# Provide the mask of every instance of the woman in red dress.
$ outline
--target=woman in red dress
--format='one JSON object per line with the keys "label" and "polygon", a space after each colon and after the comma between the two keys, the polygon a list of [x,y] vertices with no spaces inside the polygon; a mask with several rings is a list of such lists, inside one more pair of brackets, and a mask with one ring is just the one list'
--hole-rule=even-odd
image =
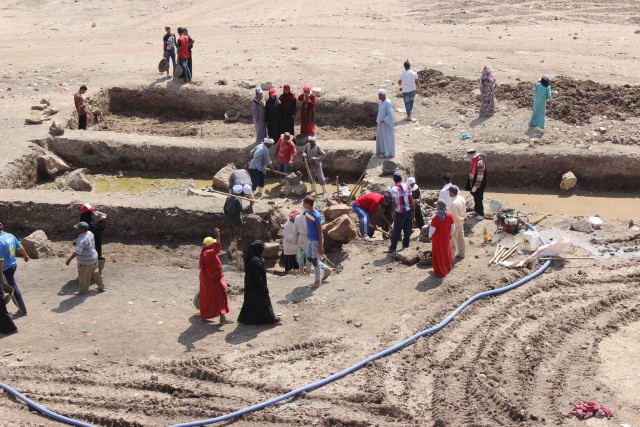
{"label": "woman in red dress", "polygon": [[429,235],[432,245],[432,259],[434,272],[436,276],[441,278],[446,277],[452,268],[452,258],[450,240],[455,230],[454,218],[452,214],[446,211],[446,202],[443,200],[438,200],[436,207],[436,214],[431,222],[429,230]]}
{"label": "woman in red dress", "polygon": [[214,231],[217,239],[210,237],[205,238],[199,261],[200,277],[200,315],[202,322],[220,316],[220,324],[234,323],[232,320],[227,320],[225,316],[230,311],[227,293],[227,284],[222,272],[222,265],[218,255],[221,251],[220,232],[217,228]]}

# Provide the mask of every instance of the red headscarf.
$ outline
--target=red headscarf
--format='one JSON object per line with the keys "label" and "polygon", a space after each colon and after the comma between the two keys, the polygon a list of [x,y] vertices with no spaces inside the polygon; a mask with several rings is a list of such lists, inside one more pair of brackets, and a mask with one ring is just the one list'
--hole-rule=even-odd
{"label": "red headscarf", "polygon": [[[290,87],[289,85],[284,85],[283,87],[283,94],[279,97],[282,107],[285,110],[289,109],[292,104],[296,102],[296,95],[291,92]],[[285,90],[289,90],[289,93],[284,93]]]}

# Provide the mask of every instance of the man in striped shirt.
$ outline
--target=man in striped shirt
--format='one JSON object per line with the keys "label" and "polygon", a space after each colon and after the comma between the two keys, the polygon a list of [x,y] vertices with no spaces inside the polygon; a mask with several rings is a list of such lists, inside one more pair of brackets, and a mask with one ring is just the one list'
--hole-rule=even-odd
{"label": "man in striped shirt", "polygon": [[392,197],[392,214],[394,218],[390,247],[387,253],[395,253],[401,234],[403,234],[402,244],[404,249],[409,247],[409,245],[412,229],[412,224],[415,216],[414,203],[411,190],[406,184],[402,182],[402,175],[396,171],[393,175],[394,184],[390,189],[390,193]]}
{"label": "man in striped shirt", "polygon": [[474,199],[474,210],[476,217],[480,220],[484,219],[483,195],[487,184],[487,173],[485,159],[483,154],[479,153],[474,149],[467,150],[466,158],[472,162],[469,170],[468,179],[465,188],[466,191],[470,191]]}
{"label": "man in striped shirt", "polygon": [[98,292],[103,292],[105,289],[98,267],[98,254],[95,248],[95,241],[93,233],[89,229],[89,225],[85,222],[80,222],[73,227],[77,230],[78,235],[75,244],[76,245],[74,253],[67,259],[66,264],[68,266],[74,258],[77,258],[79,288],[78,292],[73,293],[76,295],[83,295],[87,293],[91,284],[94,283],[98,285]]}

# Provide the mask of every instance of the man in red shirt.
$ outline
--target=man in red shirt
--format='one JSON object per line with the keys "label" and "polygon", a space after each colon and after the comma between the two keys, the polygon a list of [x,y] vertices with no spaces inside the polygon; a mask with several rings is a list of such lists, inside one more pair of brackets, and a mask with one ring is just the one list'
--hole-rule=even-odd
{"label": "man in red shirt", "polygon": [[83,130],[87,130],[87,119],[88,109],[85,103],[83,96],[87,90],[87,86],[82,85],[79,90],[74,96],[74,101],[78,116],[78,129]]}
{"label": "man in red shirt", "polygon": [[304,86],[303,93],[298,98],[298,100],[301,104],[300,114],[301,122],[301,134],[303,134],[315,136],[315,130],[314,119],[317,100],[316,95],[311,92],[310,86]]}
{"label": "man in red shirt", "polygon": [[283,173],[290,174],[292,171],[292,167],[293,159],[297,152],[295,143],[294,142],[292,136],[289,132],[285,132],[280,138],[276,145],[276,153],[278,157],[278,171]]}
{"label": "man in red shirt", "polygon": [[189,50],[189,36],[180,27],[179,32],[180,36],[178,40],[178,55],[181,68],[182,66],[183,71],[182,75],[185,83],[191,82],[191,73],[188,65],[188,61],[190,57]]}
{"label": "man in red shirt", "polygon": [[391,196],[373,192],[364,195],[355,200],[352,205],[352,209],[358,216],[360,220],[360,228],[362,236],[373,237],[373,232],[377,229],[376,218],[379,214],[390,228],[392,226],[385,216],[383,211],[384,207],[390,205],[391,201]]}

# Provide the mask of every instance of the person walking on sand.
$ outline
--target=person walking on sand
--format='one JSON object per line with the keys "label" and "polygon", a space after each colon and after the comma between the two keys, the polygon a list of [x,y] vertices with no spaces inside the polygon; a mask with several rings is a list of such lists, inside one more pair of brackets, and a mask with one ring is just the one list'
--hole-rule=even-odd
{"label": "person walking on sand", "polygon": [[401,86],[402,96],[404,103],[407,116],[406,121],[415,121],[412,117],[412,111],[414,107],[414,101],[417,90],[421,96],[424,96],[423,90],[419,81],[418,75],[415,71],[411,70],[411,65],[408,59],[404,63],[404,70],[401,74],[397,84]]}
{"label": "person walking on sand", "polygon": [[[6,280],[8,285],[12,288],[12,293],[19,310],[22,315],[27,315],[27,310],[21,292],[15,279],[15,275],[17,268],[16,252],[20,251],[25,262],[29,262],[30,258],[21,244],[14,235],[5,231],[4,226],[0,222],[0,270]],[[0,282],[0,287],[3,285]]]}
{"label": "person walking on sand", "polygon": [[384,214],[384,209],[392,203],[392,199],[390,194],[383,195],[383,194],[372,192],[361,196],[354,201],[352,205],[352,208],[360,220],[360,229],[362,237],[373,237],[374,232],[378,226],[376,220],[379,216],[390,228],[391,226]]}
{"label": "person walking on sand", "polygon": [[231,243],[229,250],[231,252],[237,248],[237,242],[242,236],[242,229],[244,225],[244,215],[247,214],[253,213],[253,209],[254,201],[250,201],[248,207],[243,207],[242,200],[235,196],[243,196],[244,192],[244,187],[238,183],[232,187],[231,191],[232,195],[229,195],[226,199],[223,207],[223,211],[225,219],[229,224],[230,229]]}
{"label": "person walking on sand", "polygon": [[[306,196],[303,202],[307,224],[307,233],[308,237],[306,254],[314,267],[315,279],[311,287],[316,288],[320,286],[321,280],[324,281],[332,274],[333,270],[324,264],[319,258],[324,254],[323,244],[322,219],[320,214],[314,207],[314,198],[310,196]],[[322,278],[320,277],[323,271]]]}
{"label": "person walking on sand", "polygon": [[167,60],[166,73],[166,77],[169,78],[170,76],[169,70],[170,72],[169,60],[171,60],[174,71],[176,66],[176,54],[175,49],[177,45],[177,42],[175,34],[171,32],[171,28],[166,25],[165,30],[166,33],[163,37],[163,57]]}
{"label": "person walking on sand", "polygon": [[429,236],[432,246],[432,258],[434,273],[437,277],[443,278],[446,277],[452,268],[451,239],[455,232],[455,228],[454,219],[451,213],[447,212],[446,208],[446,204],[444,200],[438,200],[436,207],[436,213],[431,221],[429,229]]}
{"label": "person walking on sand", "polygon": [[459,192],[459,188],[454,185],[449,187],[448,191],[452,199],[450,211],[453,217],[455,228],[452,234],[451,241],[452,256],[455,247],[456,254],[455,258],[464,259],[465,257],[465,253],[466,245],[464,235],[464,224],[466,221],[466,201]]}
{"label": "person walking on sand", "polygon": [[300,106],[301,134],[310,135],[315,136],[315,111],[317,103],[317,98],[315,94],[311,93],[311,88],[307,84],[303,88],[303,93],[297,98],[301,105]]}
{"label": "person walking on sand", "polygon": [[547,104],[547,101],[552,102],[552,94],[550,86],[550,78],[544,74],[534,88],[534,100],[532,116],[529,123],[529,127],[533,127],[543,129],[545,128],[545,120]]}
{"label": "person walking on sand", "polygon": [[409,177],[407,180],[407,184],[411,192],[412,198],[414,203],[413,208],[415,215],[414,215],[416,223],[417,228],[421,230],[424,227],[425,223],[421,206],[421,202],[422,200],[421,195],[421,191],[414,177]]}
{"label": "person walking on sand", "polygon": [[295,118],[297,111],[297,96],[291,92],[289,85],[284,85],[282,94],[279,98],[281,105],[281,118],[282,132],[287,132],[295,136],[294,122],[295,124]]}
{"label": "person walking on sand", "polygon": [[[276,153],[278,160],[278,171],[289,175],[292,171],[293,159],[297,153],[297,149],[292,135],[288,132],[284,132],[276,144]],[[281,175],[281,180],[284,181],[285,177]]]}
{"label": "person walking on sand", "polygon": [[279,140],[281,133],[281,108],[280,101],[278,98],[276,88],[271,88],[269,91],[269,98],[266,102],[265,107],[265,121],[267,128],[268,137],[275,140]]}
{"label": "person walking on sand", "polygon": [[233,323],[232,319],[227,321],[226,316],[230,310],[227,292],[227,283],[224,277],[222,264],[219,258],[219,254],[222,248],[220,240],[220,230],[215,227],[214,232],[215,238],[211,237],[206,237],[203,242],[203,246],[199,258],[199,271],[200,289],[199,293],[200,309],[200,318],[203,321],[220,317],[220,325]]}
{"label": "person walking on sand", "polygon": [[484,213],[483,198],[487,182],[487,170],[484,155],[480,154],[474,149],[467,150],[466,159],[470,161],[471,163],[468,175],[468,179],[465,188],[466,191],[470,191],[474,199],[474,211],[478,220],[484,220]]}
{"label": "person walking on sand", "polygon": [[261,192],[265,184],[265,179],[267,168],[268,168],[275,172],[272,165],[272,161],[270,155],[270,149],[274,143],[273,139],[268,138],[264,138],[263,143],[253,148],[250,153],[252,158],[248,168],[248,171],[251,177],[252,185],[252,190],[256,193]]}
{"label": "person walking on sand", "polygon": [[[323,190],[323,194],[327,195],[326,179],[323,172],[322,163],[326,157],[326,153],[318,143],[315,136],[308,136],[308,142],[303,149],[302,155],[310,164],[311,173],[315,175],[316,182],[320,184]],[[315,168],[311,167],[315,164]]]}
{"label": "person walking on sand", "polygon": [[93,233],[89,229],[89,225],[85,222],[80,222],[74,226],[78,234],[76,241],[75,252],[65,261],[68,267],[73,259],[77,258],[79,289],[74,295],[82,295],[87,294],[90,286],[94,282],[98,287],[98,292],[105,292],[103,281],[98,269],[98,254],[95,248],[95,242]]}
{"label": "person walking on sand", "polygon": [[244,263],[245,276],[244,279],[244,301],[238,318],[238,322],[248,325],[252,325],[271,324],[280,322],[281,318],[275,316],[270,298],[268,289],[265,262],[262,256],[265,247],[264,242],[257,240],[250,244],[245,254]]}
{"label": "person walking on sand", "polygon": [[306,274],[310,275],[311,264],[306,254],[306,251],[308,239],[308,231],[307,220],[304,212],[298,214],[294,221],[294,238],[297,243],[297,263],[298,261],[300,275]]}
{"label": "person walking on sand", "polygon": [[390,246],[387,253],[395,253],[401,234],[403,238],[402,243],[403,249],[408,248],[412,231],[412,224],[415,217],[414,202],[410,188],[402,181],[402,175],[397,171],[393,175],[394,186],[389,189],[392,197],[392,210],[394,217]]}
{"label": "person walking on sand", "polygon": [[100,273],[102,273],[105,259],[102,255],[102,234],[105,229],[105,223],[106,215],[96,210],[96,207],[88,203],[84,203],[80,208],[81,215],[80,216],[80,222],[86,222],[89,226],[89,231],[93,232],[95,243],[95,248],[98,254],[98,261]]}
{"label": "person walking on sand", "polygon": [[299,265],[297,261],[297,237],[295,231],[295,219],[300,213],[296,208],[290,212],[288,221],[284,224],[283,250],[283,254],[285,273],[286,274],[292,271],[296,272],[299,268]]}
{"label": "person walking on sand", "polygon": [[74,96],[74,102],[75,106],[78,116],[78,130],[87,130],[87,123],[88,107],[86,103],[89,99],[88,97],[86,100],[82,97],[87,91],[87,85],[81,85],[79,90]]}
{"label": "person walking on sand", "polygon": [[386,90],[380,88],[378,91],[379,104],[376,122],[377,126],[376,133],[376,155],[380,158],[390,158],[395,156],[395,133],[393,111],[393,105],[390,100],[386,97]]}
{"label": "person walking on sand", "polygon": [[251,102],[252,110],[253,121],[256,133],[256,144],[262,143],[267,136],[266,125],[266,103],[262,89],[259,87],[255,87],[255,95]]}
{"label": "person walking on sand", "polygon": [[495,111],[495,88],[496,82],[493,69],[489,66],[485,65],[482,70],[479,81],[479,85],[481,94],[481,98],[480,117],[490,117],[494,115]]}
{"label": "person walking on sand", "polygon": [[179,28],[178,31],[180,36],[177,42],[178,50],[178,55],[181,67],[183,71],[182,76],[185,84],[186,83],[190,82],[192,77],[188,62],[190,57],[189,52],[189,37],[186,33],[183,28]]}

